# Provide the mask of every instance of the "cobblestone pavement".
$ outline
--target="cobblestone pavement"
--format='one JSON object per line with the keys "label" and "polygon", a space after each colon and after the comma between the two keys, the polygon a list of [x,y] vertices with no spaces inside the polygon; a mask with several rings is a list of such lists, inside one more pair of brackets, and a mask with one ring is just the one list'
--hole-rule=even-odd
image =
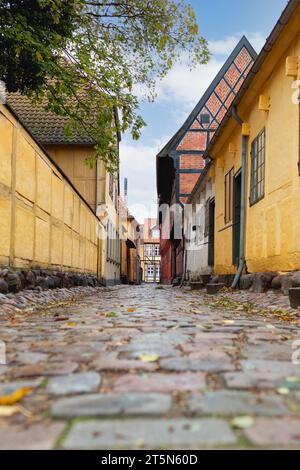
{"label": "cobblestone pavement", "polygon": [[268,296],[266,305],[260,304],[243,293],[224,293],[210,298],[201,292],[143,285],[99,291],[67,306],[54,307],[37,312],[1,313],[0,318],[0,340],[6,344],[7,365],[0,366],[0,449],[114,449],[133,449],[278,448],[300,448],[300,366],[292,363],[293,342],[300,339],[298,312],[289,311],[283,300]]}

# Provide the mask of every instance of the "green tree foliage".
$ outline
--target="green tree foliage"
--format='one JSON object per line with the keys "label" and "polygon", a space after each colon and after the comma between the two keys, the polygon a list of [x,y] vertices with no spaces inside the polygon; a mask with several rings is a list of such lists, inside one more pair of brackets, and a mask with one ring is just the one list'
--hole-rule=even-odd
{"label": "green tree foliage", "polygon": [[[0,0],[0,78],[6,82],[8,91],[18,91],[31,97],[34,102],[42,101],[50,111],[69,118],[68,132],[77,132],[91,136],[96,143],[97,154],[110,166],[116,166],[118,155],[115,139],[116,132],[130,131],[134,139],[138,138],[145,123],[138,113],[140,92],[144,89],[145,97],[152,101],[155,97],[155,82],[166,75],[176,61],[183,56],[188,59],[190,66],[208,61],[209,57],[206,40],[200,35],[194,11],[186,0],[18,0],[10,1]],[[114,120],[115,109],[119,110],[120,120]]]}

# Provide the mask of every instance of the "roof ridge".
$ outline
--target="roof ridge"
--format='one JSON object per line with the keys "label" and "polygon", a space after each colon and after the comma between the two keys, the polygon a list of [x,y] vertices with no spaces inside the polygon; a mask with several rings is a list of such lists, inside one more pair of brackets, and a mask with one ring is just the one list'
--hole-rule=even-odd
{"label": "roof ridge", "polygon": [[188,131],[191,125],[213,92],[216,86],[222,78],[234,59],[245,46],[253,59],[257,59],[257,53],[245,35],[244,34],[231,53],[228,57],[219,71],[196,105],[184,123],[169,141],[165,146],[157,155],[157,157],[163,157],[168,155],[169,151],[174,150],[174,147],[176,147],[184,133]]}

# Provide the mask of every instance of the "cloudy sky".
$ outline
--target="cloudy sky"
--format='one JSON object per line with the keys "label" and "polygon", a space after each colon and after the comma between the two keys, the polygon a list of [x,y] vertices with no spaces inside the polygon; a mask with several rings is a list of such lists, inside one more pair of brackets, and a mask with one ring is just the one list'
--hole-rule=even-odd
{"label": "cloudy sky", "polygon": [[200,66],[191,71],[182,63],[176,65],[162,82],[157,84],[158,97],[154,103],[141,103],[141,113],[147,124],[140,139],[136,142],[131,140],[130,136],[123,136],[121,147],[121,188],[123,193],[123,178],[128,177],[128,205],[140,223],[151,214],[156,215],[156,205],[155,156],[184,122],[186,118],[199,100],[243,34],[247,36],[255,49],[259,52],[288,0],[251,0],[247,2],[243,0],[215,0],[211,2],[207,0],[189,0],[196,11],[202,35],[209,41],[212,58],[207,65]]}

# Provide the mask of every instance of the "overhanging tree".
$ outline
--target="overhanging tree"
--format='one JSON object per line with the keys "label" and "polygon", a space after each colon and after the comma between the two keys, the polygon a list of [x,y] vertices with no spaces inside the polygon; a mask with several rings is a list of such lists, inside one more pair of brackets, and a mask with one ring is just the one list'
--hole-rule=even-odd
{"label": "overhanging tree", "polygon": [[[138,138],[145,123],[138,113],[140,89],[146,90],[145,96],[150,100],[155,99],[155,84],[157,80],[163,78],[182,55],[187,56],[190,66],[208,61],[209,55],[206,41],[199,33],[195,12],[186,0],[17,0],[12,1],[0,0],[0,79],[5,80],[8,91],[18,91],[32,98],[33,102],[43,101],[48,110],[69,118],[68,133],[77,132],[90,135],[97,144],[95,159],[98,155],[110,166],[117,166],[118,159],[115,137],[116,132],[130,131],[134,139]],[[115,121],[112,117],[116,108],[120,111],[120,121]]]}

